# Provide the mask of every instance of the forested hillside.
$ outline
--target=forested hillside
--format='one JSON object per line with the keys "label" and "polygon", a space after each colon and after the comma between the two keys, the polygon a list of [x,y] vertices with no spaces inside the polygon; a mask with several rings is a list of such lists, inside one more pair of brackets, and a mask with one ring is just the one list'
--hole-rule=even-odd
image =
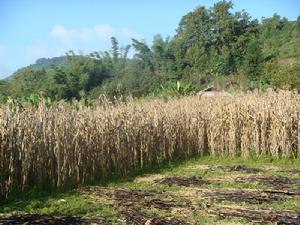
{"label": "forested hillside", "polygon": [[[234,83],[237,90],[247,90],[257,88],[275,87],[300,90],[300,15],[296,21],[290,21],[276,14],[270,18],[264,18],[259,22],[244,11],[233,13],[233,3],[225,1],[221,1],[208,9],[200,6],[188,14],[183,16],[178,26],[174,37],[164,38],[160,35],[155,35],[150,46],[142,40],[132,39],[132,44],[125,46],[119,46],[118,41],[115,37],[111,38],[111,50],[104,52],[95,51],[87,55],[77,55],[71,51],[64,56],[50,59],[39,59],[35,64],[19,70],[8,79],[0,81],[0,93],[3,102],[8,96],[15,98],[26,97],[33,93],[42,94],[54,100],[86,97],[95,98],[104,93],[109,96],[130,95],[137,97],[153,95],[184,95],[198,91],[210,84],[224,90],[228,82]],[[134,50],[134,58],[128,58],[128,50]]]}

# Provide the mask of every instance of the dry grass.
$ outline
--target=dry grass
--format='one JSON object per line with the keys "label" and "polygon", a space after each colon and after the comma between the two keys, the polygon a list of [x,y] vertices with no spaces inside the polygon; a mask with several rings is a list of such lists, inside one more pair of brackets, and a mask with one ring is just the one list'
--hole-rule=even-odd
{"label": "dry grass", "polygon": [[140,102],[130,101],[123,103],[114,104],[104,101],[91,107],[83,107],[76,108],[62,102],[46,109],[45,104],[40,104],[38,108],[28,107],[11,110],[7,107],[1,107],[0,112],[0,197],[4,197],[14,190],[23,191],[32,185],[39,188],[50,187],[64,187],[75,184],[80,184],[95,180],[107,179],[114,174],[121,175],[143,168],[150,168],[172,159],[194,155],[212,154],[217,155],[241,155],[246,157],[251,154],[256,156],[269,155],[273,157],[300,157],[300,95],[290,92],[270,93],[262,94],[256,93],[240,95],[231,97],[226,96],[206,97],[197,96],[175,99],[165,102],[161,100],[152,100]]}

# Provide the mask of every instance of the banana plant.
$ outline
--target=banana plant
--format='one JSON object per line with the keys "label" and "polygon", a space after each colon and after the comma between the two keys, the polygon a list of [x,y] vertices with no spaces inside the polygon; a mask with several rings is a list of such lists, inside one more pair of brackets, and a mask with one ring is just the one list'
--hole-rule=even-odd
{"label": "banana plant", "polygon": [[193,91],[193,86],[191,84],[187,84],[183,85],[180,81],[177,81],[176,83],[176,87],[174,84],[168,85],[170,86],[165,86],[161,85],[161,91],[160,91],[163,95],[174,96],[185,96],[189,94]]}
{"label": "banana plant", "polygon": [[40,99],[39,96],[39,95],[33,93],[29,96],[28,101],[32,106],[33,106],[37,108],[39,104]]}

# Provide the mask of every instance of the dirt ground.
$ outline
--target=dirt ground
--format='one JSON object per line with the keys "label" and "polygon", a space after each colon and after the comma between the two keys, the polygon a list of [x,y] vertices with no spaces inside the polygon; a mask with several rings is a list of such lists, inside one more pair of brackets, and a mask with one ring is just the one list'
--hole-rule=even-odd
{"label": "dirt ground", "polygon": [[[39,214],[26,214],[22,213],[0,214],[0,224],[100,224],[156,225],[205,224],[254,224],[258,223],[271,224],[289,224],[300,225],[300,179],[299,170],[285,170],[273,168],[253,168],[239,165],[229,166],[219,166],[199,165],[185,169],[193,171],[185,176],[173,176],[169,173],[163,174],[151,174],[138,177],[132,181],[130,185],[125,185],[118,187],[89,186],[76,189],[77,193],[86,197],[96,204],[106,204],[115,209],[117,221],[112,221],[108,218],[96,218],[92,219],[74,216],[54,216]],[[213,175],[195,176],[199,172]]]}

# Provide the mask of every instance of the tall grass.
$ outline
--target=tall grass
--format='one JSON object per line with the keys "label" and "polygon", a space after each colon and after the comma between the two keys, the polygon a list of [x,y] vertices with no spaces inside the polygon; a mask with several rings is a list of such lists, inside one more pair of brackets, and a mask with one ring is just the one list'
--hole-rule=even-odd
{"label": "tall grass", "polygon": [[254,155],[258,157],[268,155],[272,157],[292,157],[296,158],[300,156],[300,94],[289,92],[270,93],[263,94],[257,93],[229,96],[222,96],[208,97],[194,96],[177,99],[172,99],[167,102],[160,100],[146,100],[139,102],[132,100],[111,105],[107,100],[89,107],[73,107],[63,101],[47,108],[43,102],[36,107],[30,106],[23,108],[1,107],[0,112],[0,195],[3,199],[13,191],[26,191],[31,185],[39,188],[54,187],[62,188],[71,185],[85,183],[94,180],[104,180],[115,174],[124,175],[131,171],[153,167],[175,158],[207,154],[219,155],[244,156]]}

